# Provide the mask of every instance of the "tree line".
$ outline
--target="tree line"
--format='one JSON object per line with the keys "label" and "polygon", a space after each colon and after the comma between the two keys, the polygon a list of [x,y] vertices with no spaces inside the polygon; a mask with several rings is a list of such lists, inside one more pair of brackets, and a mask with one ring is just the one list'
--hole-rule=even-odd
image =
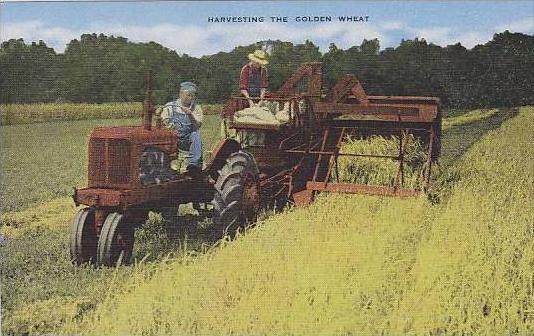
{"label": "tree line", "polygon": [[[232,50],[198,58],[178,53],[155,42],[133,43],[126,38],[93,34],[85,34],[70,42],[63,53],[57,53],[42,41],[27,43],[22,39],[11,39],[0,44],[0,103],[69,102],[97,103],[143,101],[143,73],[150,68],[153,73],[153,84],[156,102],[161,103],[172,99],[180,81],[191,80],[200,86],[199,98],[206,103],[224,102],[231,94],[238,91],[238,78],[241,68],[247,61],[247,55],[259,47],[260,42],[245,46],[239,46]],[[525,105],[534,104],[533,86],[534,80],[534,36],[506,31],[494,35],[490,42],[467,49],[459,43],[443,47],[429,43],[423,39],[403,40],[399,46],[381,50],[378,39],[365,40],[359,45],[343,50],[332,43],[323,55],[312,41],[297,44],[275,40],[269,66],[270,89],[275,91],[302,62],[323,61],[324,87],[327,91],[343,74],[352,73],[359,78],[368,94],[377,95],[415,95],[440,97],[445,106],[452,108],[469,108]]]}

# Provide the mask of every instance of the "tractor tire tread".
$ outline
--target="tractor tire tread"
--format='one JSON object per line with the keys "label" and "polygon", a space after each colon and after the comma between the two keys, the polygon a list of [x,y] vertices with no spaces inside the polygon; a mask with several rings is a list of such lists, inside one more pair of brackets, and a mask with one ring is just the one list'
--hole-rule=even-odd
{"label": "tractor tire tread", "polygon": [[244,151],[239,151],[232,154],[226,159],[226,163],[219,171],[219,176],[214,186],[215,188],[214,198],[212,202],[214,207],[214,215],[213,219],[216,230],[215,234],[226,233],[231,233],[238,222],[240,222],[239,215],[241,208],[240,200],[242,196],[244,176],[244,172],[252,172],[258,179],[259,171],[252,155]]}
{"label": "tractor tire tread", "polygon": [[[71,226],[70,237],[70,253],[71,261],[77,265],[79,265],[85,262],[90,261],[91,257],[84,256],[84,247],[87,248],[87,237],[84,235],[88,233],[95,237],[91,237],[96,243],[96,233],[94,233],[92,227],[87,227],[87,225],[92,225],[92,223],[87,221],[91,221],[92,216],[94,215],[94,208],[87,207],[79,210],[76,214]],[[94,251],[91,251],[93,255],[92,258],[96,257],[96,245]],[[94,223],[94,217],[92,219]]]}

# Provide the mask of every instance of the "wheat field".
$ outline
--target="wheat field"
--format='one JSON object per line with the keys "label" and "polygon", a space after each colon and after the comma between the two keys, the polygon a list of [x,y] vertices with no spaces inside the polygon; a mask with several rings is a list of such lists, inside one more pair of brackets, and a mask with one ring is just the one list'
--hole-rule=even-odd
{"label": "wheat field", "polygon": [[123,291],[96,308],[93,316],[82,323],[68,325],[64,331],[93,335],[308,335],[312,334],[333,335],[529,335],[534,333],[534,220],[534,209],[530,202],[534,199],[533,140],[531,131],[534,126],[534,108],[521,108],[519,115],[490,132],[470,148],[457,164],[444,173],[457,176],[446,200],[434,206],[424,197],[404,199],[339,195],[323,196],[309,208],[292,210],[267,219],[238,239],[193,259],[186,256],[160,268],[149,281],[135,279]]}
{"label": "wheat field", "polygon": [[[177,244],[160,249],[164,237],[159,230],[161,219],[153,215],[137,237],[143,240],[134,265],[115,268],[72,267],[68,261],[68,228],[76,209],[68,197],[49,201],[47,196],[38,203],[24,209],[24,200],[17,203],[18,210],[3,213],[0,233],[9,238],[0,248],[0,263],[2,286],[2,331],[8,335],[31,334],[134,335],[427,335],[529,335],[534,333],[534,225],[534,213],[530,204],[534,196],[533,148],[534,107],[521,107],[519,113],[476,111],[452,117],[442,139],[444,154],[439,174],[430,195],[407,199],[341,195],[323,195],[307,209],[292,209],[267,217],[233,241],[221,241],[215,246],[194,247],[194,237],[186,237]],[[57,175],[56,183],[61,185],[62,177]],[[48,150],[34,153],[50,155]]]}

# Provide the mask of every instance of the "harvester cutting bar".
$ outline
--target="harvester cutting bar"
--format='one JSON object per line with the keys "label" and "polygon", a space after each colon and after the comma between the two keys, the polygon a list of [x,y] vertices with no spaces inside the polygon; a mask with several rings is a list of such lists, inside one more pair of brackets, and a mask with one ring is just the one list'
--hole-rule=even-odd
{"label": "harvester cutting bar", "polygon": [[335,183],[331,182],[326,185],[326,188],[323,182],[315,182],[311,181],[306,183],[306,189],[312,191],[322,191],[338,193],[342,193],[363,194],[381,196],[388,196],[411,197],[419,195],[419,191],[411,189],[382,186],[376,186],[346,183]]}
{"label": "harvester cutting bar", "polygon": [[[389,158],[397,160],[401,157],[397,156],[389,155],[376,155],[370,154],[348,153],[336,153],[332,151],[308,151],[307,153],[311,154],[329,155],[344,156],[363,157],[384,158]],[[306,153],[306,152],[307,151],[297,150],[286,150],[287,153]]]}
{"label": "harvester cutting bar", "polygon": [[408,103],[412,102],[419,103],[425,103],[437,105],[440,103],[439,98],[433,97],[411,96],[374,96],[370,95],[366,97],[371,101],[375,101],[380,102],[378,101],[397,102]]}

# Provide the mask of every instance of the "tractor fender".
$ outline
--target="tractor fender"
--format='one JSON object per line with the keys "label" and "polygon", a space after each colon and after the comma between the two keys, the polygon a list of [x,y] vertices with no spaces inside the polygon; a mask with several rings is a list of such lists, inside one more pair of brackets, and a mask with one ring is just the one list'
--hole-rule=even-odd
{"label": "tractor fender", "polygon": [[240,143],[232,139],[227,138],[225,139],[221,139],[214,148],[212,152],[211,158],[206,167],[205,172],[215,180],[216,180],[218,176],[218,172],[225,164],[228,157],[233,153],[238,152],[241,148]]}

